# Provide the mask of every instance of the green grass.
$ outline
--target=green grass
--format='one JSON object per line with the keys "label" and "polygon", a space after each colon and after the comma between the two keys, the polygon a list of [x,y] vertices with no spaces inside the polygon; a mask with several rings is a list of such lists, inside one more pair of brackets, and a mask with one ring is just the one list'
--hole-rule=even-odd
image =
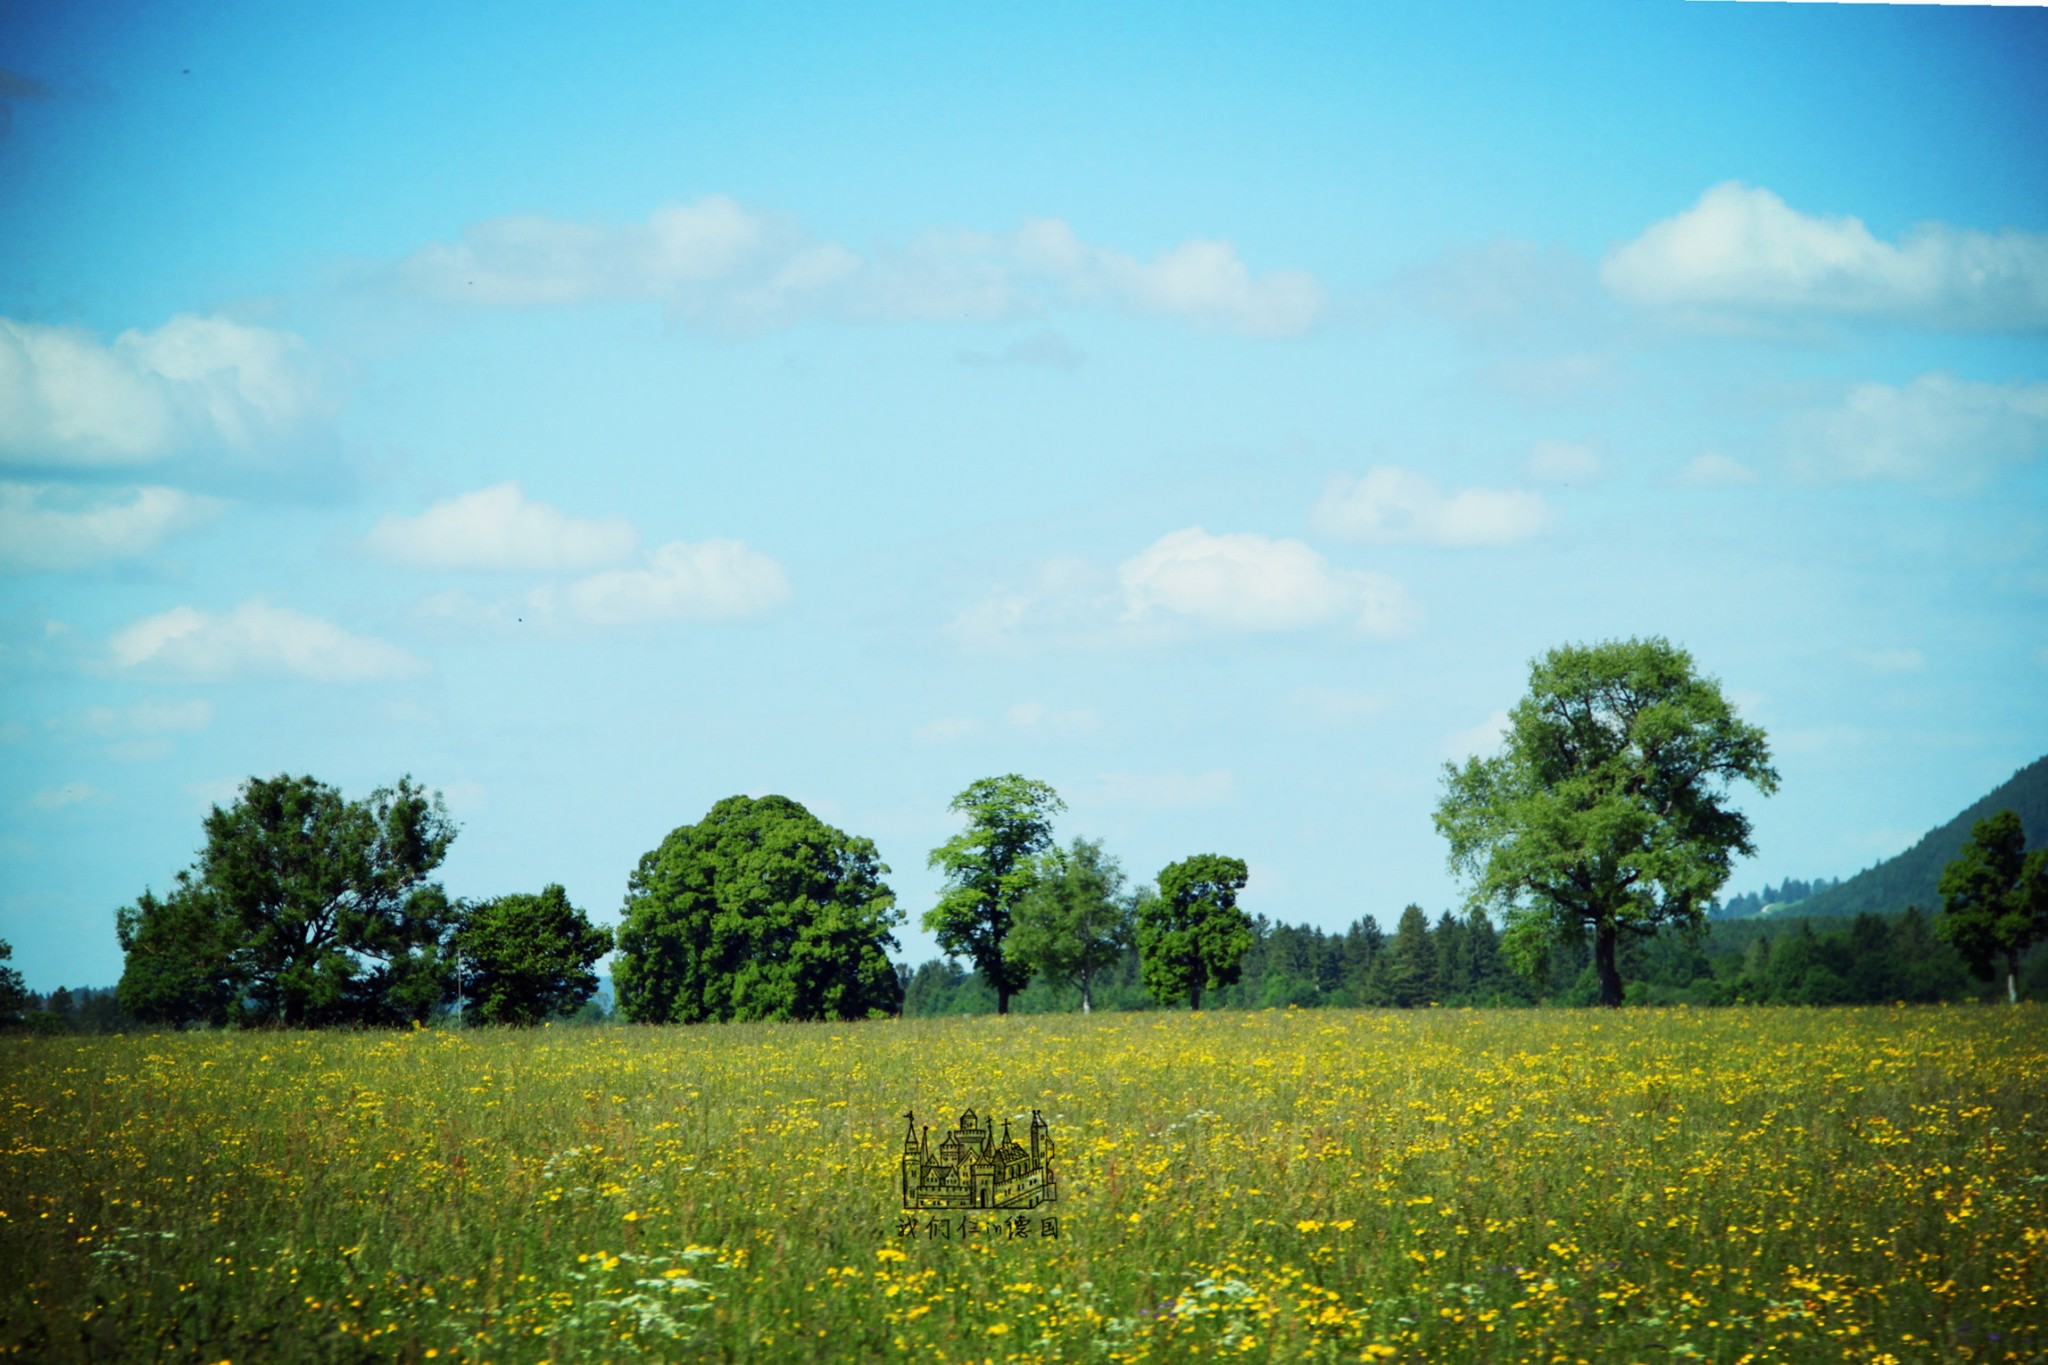
{"label": "green grass", "polygon": [[[336,1034],[221,1034],[0,1040],[0,1350],[46,1360],[586,1360],[656,1358],[1707,1360],[2039,1359],[2048,1352],[2048,1015],[2023,1008],[1569,1012],[1290,1012],[1012,1017],[834,1025]],[[1060,1238],[901,1238],[895,1180],[905,1109],[940,1127],[968,1105],[1001,1118],[1044,1110],[1058,1146]]]}

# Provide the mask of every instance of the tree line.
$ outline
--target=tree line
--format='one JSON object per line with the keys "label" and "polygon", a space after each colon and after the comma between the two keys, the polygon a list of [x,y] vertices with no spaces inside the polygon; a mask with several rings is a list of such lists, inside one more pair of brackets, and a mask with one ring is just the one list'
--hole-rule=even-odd
{"label": "tree line", "polygon": [[[1537,660],[1497,753],[1445,766],[1435,822],[1469,891],[1464,908],[1434,924],[1411,905],[1390,938],[1361,920],[1341,937],[1252,919],[1237,902],[1248,878],[1242,859],[1209,852],[1177,860],[1135,888],[1098,841],[1054,842],[1051,822],[1066,807],[1052,787],[1014,773],[975,781],[950,803],[964,827],[928,855],[944,885],[921,921],[959,968],[902,972],[889,961],[903,916],[872,841],[833,828],[787,797],[730,797],[670,834],[633,869],[618,932],[595,926],[558,885],[473,902],[452,900],[433,877],[457,832],[440,799],[406,779],[355,802],[310,777],[250,778],[233,805],[209,812],[200,857],[160,897],[148,890],[114,917],[126,963],[115,997],[128,1016],[150,1023],[304,1027],[416,1024],[449,1011],[486,1023],[529,1024],[584,1007],[609,950],[618,1012],[635,1023],[886,1017],[919,1002],[986,991],[999,1015],[1035,983],[1093,1009],[1098,989],[1123,1004],[1135,990],[1153,1004],[1527,1002],[1582,993],[1610,1008],[1654,988],[1734,1000],[1854,993],[1862,964],[1893,951],[1891,932],[1852,924],[1853,962],[1807,930],[1733,974],[1707,961],[1701,942],[1735,856],[1753,853],[1748,819],[1729,803],[1734,783],[1776,790],[1767,743],[1680,648],[1652,638],[1557,648]],[[2008,810],[1983,821],[1942,879],[1937,938],[1983,980],[2001,973],[2016,1000],[2023,956],[2048,933],[2048,851],[2026,852],[2020,818]]]}

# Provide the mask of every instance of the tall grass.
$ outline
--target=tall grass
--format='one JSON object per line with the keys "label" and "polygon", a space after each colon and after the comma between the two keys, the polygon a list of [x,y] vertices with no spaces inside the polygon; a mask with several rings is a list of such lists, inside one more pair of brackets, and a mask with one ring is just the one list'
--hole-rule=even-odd
{"label": "tall grass", "polygon": [[[0,1040],[0,1349],[42,1359],[297,1361],[884,1358],[963,1360],[1378,1359],[1493,1360],[2038,1360],[2048,1353],[2048,1016],[2026,1007],[1706,1012],[1295,1012],[1010,1017],[832,1025],[341,1034],[225,1034]],[[1042,1110],[1052,1125],[1062,1197],[1024,1237],[903,1235],[895,1185],[906,1109],[939,1129],[969,1106],[1002,1120]]]}

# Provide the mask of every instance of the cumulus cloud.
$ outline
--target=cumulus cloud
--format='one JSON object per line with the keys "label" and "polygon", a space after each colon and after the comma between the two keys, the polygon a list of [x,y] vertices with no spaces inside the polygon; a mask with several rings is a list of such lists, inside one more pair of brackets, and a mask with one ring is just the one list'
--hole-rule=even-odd
{"label": "cumulus cloud", "polygon": [[1199,526],[1167,534],[1120,566],[1118,573],[1126,620],[1137,621],[1165,617],[1236,630],[1259,632],[1289,631],[1343,622],[1376,636],[1396,635],[1411,625],[1415,612],[1402,586],[1384,575],[1334,569],[1304,542],[1243,533],[1212,535]]}
{"label": "cumulus cloud", "polygon": [[1938,373],[1921,376],[1901,388],[1871,382],[1852,389],[1838,406],[1799,414],[1788,423],[1787,434],[1795,463],[1809,476],[1825,479],[1923,482],[1958,490],[1974,488],[1999,467],[2036,458],[2048,445],[2048,383],[1980,383]]}
{"label": "cumulus cloud", "polygon": [[1692,209],[1659,223],[1606,255],[1600,277],[1616,296],[1644,306],[1697,314],[1890,319],[1943,329],[2012,330],[2048,327],[2048,235],[2009,229],[1995,233],[1924,223],[1894,243],[1881,240],[1855,217],[1818,217],[1800,213],[1771,192],[1730,181],[1709,189]]}
{"label": "cumulus cloud", "polygon": [[217,514],[222,505],[216,500],[157,485],[132,488],[110,494],[41,483],[0,482],[0,568],[25,571],[65,571],[149,555],[170,535],[205,522]]}
{"label": "cumulus cloud", "polygon": [[1497,546],[1524,540],[1544,530],[1551,518],[1551,509],[1541,494],[1532,491],[1471,488],[1446,496],[1426,474],[1399,467],[1378,465],[1359,478],[1340,475],[1333,479],[1312,515],[1318,530],[1344,538],[1390,542],[1414,542],[1456,547]]}
{"label": "cumulus cloud", "polygon": [[1602,461],[1596,452],[1586,445],[1547,440],[1536,443],[1528,463],[1530,476],[1539,481],[1562,484],[1586,484],[1597,480],[1602,471]]}
{"label": "cumulus cloud", "polygon": [[116,633],[108,642],[112,660],[122,669],[196,680],[223,680],[247,677],[288,677],[320,682],[357,683],[408,677],[421,671],[419,660],[392,644],[351,633],[331,622],[253,598],[220,616],[184,605],[138,621]]}
{"label": "cumulus cloud", "polygon": [[595,573],[559,585],[549,584],[535,590],[529,599],[543,619],[564,619],[595,626],[630,626],[683,620],[730,621],[761,614],[790,599],[791,588],[781,564],[735,540],[715,539],[696,543],[672,542],[653,551],[642,566]]}
{"label": "cumulus cloud", "polygon": [[[1252,272],[1227,241],[1201,239],[1185,242],[1148,261],[1080,240],[1064,221],[1028,219],[1015,234],[932,233],[902,249],[864,253],[812,238],[792,219],[712,194],[691,203],[664,207],[642,222],[607,226],[523,214],[473,224],[453,243],[433,243],[379,273],[386,285],[447,303],[508,307],[556,306],[600,301],[652,301],[675,317],[708,325],[755,330],[818,315],[853,320],[989,320],[1025,316],[1057,303],[1101,306],[1257,336],[1293,336],[1314,326],[1326,310],[1325,290],[1313,276],[1301,271]],[[1065,351],[1023,359],[1070,364]]]}
{"label": "cumulus cloud", "polygon": [[1757,483],[1760,477],[1755,469],[1718,452],[1705,452],[1692,459],[1680,472],[1676,479],[1680,486],[1691,488],[1733,488]]}
{"label": "cumulus cloud", "polygon": [[636,533],[624,518],[577,519],[546,503],[527,500],[517,482],[506,482],[449,499],[414,517],[386,516],[368,533],[367,547],[379,558],[408,567],[433,570],[572,572],[615,566],[631,559],[637,547]]}
{"label": "cumulus cloud", "polygon": [[83,329],[0,319],[0,461],[18,464],[131,467],[197,449],[253,450],[281,438],[317,410],[321,396],[305,344],[293,334],[212,317],[183,313],[153,331],[130,329],[107,344]]}

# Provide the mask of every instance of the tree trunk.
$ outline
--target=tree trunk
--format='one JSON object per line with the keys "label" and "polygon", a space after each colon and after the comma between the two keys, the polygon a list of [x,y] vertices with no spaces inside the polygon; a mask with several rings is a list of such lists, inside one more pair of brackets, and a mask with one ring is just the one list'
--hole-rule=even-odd
{"label": "tree trunk", "polygon": [[1091,979],[1085,975],[1081,981],[1081,1012],[1087,1014],[1091,1012]]}
{"label": "tree trunk", "polygon": [[1191,989],[1191,1009],[1195,1012],[1199,1012],[1201,1006],[1202,988],[1198,984]]}
{"label": "tree trunk", "polygon": [[997,990],[998,998],[998,1016],[1007,1015],[1010,995],[1007,989],[998,986]]}
{"label": "tree trunk", "polygon": [[1618,930],[1612,921],[1602,921],[1596,925],[1596,965],[1600,987],[1600,1003],[1603,1007],[1618,1008],[1623,1002],[1623,989],[1617,966],[1617,950]]}
{"label": "tree trunk", "polygon": [[2009,1005],[2016,1006],[2018,1001],[2016,983],[2019,953],[2017,949],[2008,949],[2008,972],[2007,976]]}

